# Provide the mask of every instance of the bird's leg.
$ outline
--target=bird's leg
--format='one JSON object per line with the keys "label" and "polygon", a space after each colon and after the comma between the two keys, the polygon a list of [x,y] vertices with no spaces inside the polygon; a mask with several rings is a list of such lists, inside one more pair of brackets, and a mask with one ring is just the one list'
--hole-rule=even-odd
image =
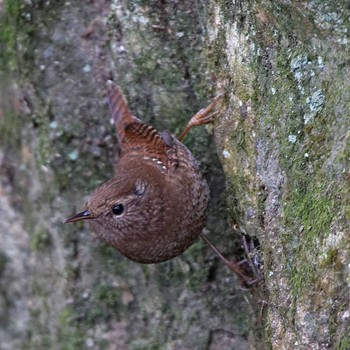
{"label": "bird's leg", "polygon": [[214,251],[228,268],[235,273],[242,283],[242,284],[246,286],[250,286],[261,280],[261,278],[257,278],[253,280],[249,279],[244,273],[241,267],[240,266],[242,262],[236,262],[226,259],[216,246],[213,244],[205,234],[201,233],[200,235],[201,237]]}
{"label": "bird's leg", "polygon": [[[247,242],[247,239],[245,235],[242,236],[242,241],[246,257],[242,262],[247,262],[249,267],[253,273],[257,280],[258,279],[262,279],[261,272],[257,269],[259,268],[256,267],[260,265],[259,261],[255,261],[257,260],[257,254],[252,254],[252,251],[256,250],[254,246],[253,242]],[[254,259],[254,261],[253,262],[252,255]]]}
{"label": "bird's leg", "polygon": [[186,127],[179,137],[179,141],[183,141],[182,140],[188,132],[193,126],[198,126],[212,122],[216,116],[220,113],[220,111],[216,111],[212,112],[213,110],[221,100],[224,94],[225,93],[221,93],[213,99],[213,100],[206,108],[202,109],[193,116],[188,123]]}

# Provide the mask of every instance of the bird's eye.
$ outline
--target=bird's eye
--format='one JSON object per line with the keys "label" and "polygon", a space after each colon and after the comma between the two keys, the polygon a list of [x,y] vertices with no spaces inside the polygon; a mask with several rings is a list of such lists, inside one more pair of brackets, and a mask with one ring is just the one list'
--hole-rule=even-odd
{"label": "bird's eye", "polygon": [[124,207],[123,204],[119,204],[121,203],[117,204],[112,208],[112,210],[113,214],[117,216],[121,215],[124,211]]}

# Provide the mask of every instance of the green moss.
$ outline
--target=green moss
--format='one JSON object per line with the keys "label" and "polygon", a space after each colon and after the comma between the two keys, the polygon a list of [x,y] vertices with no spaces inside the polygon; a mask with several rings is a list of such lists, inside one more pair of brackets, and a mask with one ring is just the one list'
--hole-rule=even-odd
{"label": "green moss", "polygon": [[85,345],[86,334],[80,331],[77,326],[75,313],[72,307],[66,307],[61,313],[58,318],[58,330],[57,335],[59,344],[61,349],[66,350],[71,350],[80,349],[84,348],[86,344]]}
{"label": "green moss", "polygon": [[[260,63],[254,66],[257,76],[256,84],[261,90],[254,93],[254,106],[263,119],[265,124],[270,126],[276,133],[274,141],[278,143],[279,162],[288,179],[281,203],[285,203],[283,207],[283,224],[286,229],[282,237],[285,253],[289,257],[293,257],[289,266],[294,296],[302,295],[301,290],[312,284],[318,277],[317,257],[319,246],[330,233],[330,225],[341,208],[345,197],[345,186],[340,181],[327,179],[323,162],[331,155],[331,136],[334,130],[329,120],[329,115],[333,111],[327,111],[327,106],[331,104],[330,99],[334,91],[329,90],[322,78],[314,79],[315,71],[322,77],[323,63],[320,57],[321,51],[316,52],[297,39],[300,36],[306,37],[314,31],[310,21],[299,14],[293,6],[282,4],[269,4],[267,8],[261,6],[258,19],[262,19],[266,16],[278,16],[278,20],[269,17],[273,24],[264,30],[260,30],[263,22],[256,21],[258,36],[257,46],[274,39],[275,43],[272,59],[261,56],[255,63]],[[270,132],[262,135],[268,141],[272,142]],[[261,105],[261,99],[265,99],[266,103]],[[329,263],[334,258],[329,254]],[[284,16],[279,16],[282,10]]]}
{"label": "green moss", "polygon": [[[289,183],[285,191],[282,201],[284,204],[284,224],[287,229],[283,237],[284,246],[287,255],[293,257],[291,261],[292,266],[291,275],[291,279],[293,286],[293,295],[298,296],[302,295],[301,290],[312,285],[318,277],[317,257],[319,253],[319,247],[330,233],[330,226],[332,222],[342,206],[342,200],[338,201],[343,195],[344,185],[336,181],[330,182],[324,177],[322,168],[317,169],[317,160],[313,162],[313,174],[311,179],[307,174],[309,168],[304,164],[308,161],[301,161],[299,157],[284,155],[282,164],[287,163],[286,158],[293,159],[293,165],[288,164]],[[330,262],[334,259],[334,250],[332,255],[330,252],[327,261]],[[312,144],[312,147],[319,148],[318,142]],[[289,149],[284,148],[285,152]],[[311,153],[311,147],[308,151]]]}
{"label": "green moss", "polygon": [[32,330],[34,329],[28,329],[28,337],[29,341],[25,343],[27,344],[21,346],[21,349],[26,350],[27,350],[47,349],[51,348],[51,344],[52,344],[49,333],[40,333],[40,337],[37,335],[38,329]]}
{"label": "green moss", "polygon": [[298,178],[298,180],[290,190],[283,198],[287,203],[284,208],[285,220],[285,225],[289,227],[297,228],[299,223],[299,231],[301,233],[304,244],[310,242],[315,243],[314,240],[318,236],[322,241],[322,237],[329,232],[329,226],[333,216],[334,204],[331,197],[331,192],[327,190],[328,184],[322,184],[321,180],[310,183],[309,181],[304,181],[305,179]]}
{"label": "green moss", "polygon": [[20,122],[18,116],[12,111],[5,111],[4,117],[0,119],[0,126],[1,144],[5,147],[9,148],[10,147],[15,150],[19,149],[21,142],[21,136],[19,132]]}
{"label": "green moss", "polygon": [[204,252],[207,247],[202,241],[199,241],[194,244],[179,258],[157,265],[157,275],[149,278],[157,278],[158,285],[162,288],[171,288],[172,286],[185,285],[192,292],[197,292],[202,288],[203,284],[207,279],[209,273],[210,265],[203,260]]}
{"label": "green moss", "polygon": [[137,340],[132,341],[129,345],[129,349],[132,350],[165,350],[167,346],[163,345],[162,345],[156,340],[137,339]]}
{"label": "green moss", "polygon": [[[332,44],[324,37],[320,38],[320,25],[331,23],[328,28],[342,44],[340,27],[347,23],[345,7],[340,5],[337,11],[333,4],[316,1],[309,2],[312,14],[305,16],[295,4],[263,2],[246,6],[254,9],[254,13],[246,22],[246,27],[251,19],[252,30],[237,31],[247,39],[241,44],[250,46],[250,53],[247,57],[251,75],[257,79],[252,83],[253,92],[244,84],[246,61],[239,65],[231,78],[227,76],[227,48],[223,28],[227,28],[232,21],[235,9],[220,0],[222,20],[218,28],[218,37],[214,40],[219,50],[211,56],[210,68],[214,69],[221,53],[224,58],[216,73],[225,75],[219,83],[228,82],[227,90],[241,101],[251,100],[252,113],[256,119],[251,125],[245,120],[240,121],[225,135],[232,135],[224,146],[228,156],[224,160],[228,181],[227,193],[230,218],[245,228],[249,224],[245,214],[249,207],[257,208],[260,217],[259,224],[272,236],[263,238],[266,248],[278,251],[282,247],[282,254],[271,252],[273,256],[265,259],[265,271],[273,271],[273,264],[284,269],[281,274],[285,289],[290,287],[293,300],[288,317],[283,317],[292,330],[297,305],[305,298],[309,300],[323,274],[333,271],[338,276],[344,276],[344,255],[348,242],[342,238],[340,247],[328,246],[330,236],[348,228],[346,222],[349,218],[349,179],[344,174],[349,167],[349,150],[348,123],[344,117],[349,111],[349,84],[343,80],[346,72],[342,67],[349,65],[345,50],[334,50]],[[270,227],[264,227],[264,216],[267,204],[271,216],[271,204],[282,211],[279,221]],[[258,193],[256,207],[254,201],[257,190],[252,181],[259,185],[259,180],[254,177],[254,166],[246,166],[250,159],[258,160],[264,184]],[[267,326],[267,340],[271,349],[275,330]],[[269,172],[266,166],[273,163],[278,173],[272,172],[265,177],[264,172]],[[256,154],[266,156],[270,159],[275,158],[275,162],[256,159]],[[271,299],[278,297],[280,291],[273,295],[275,283],[271,283]],[[283,194],[281,198],[268,198],[270,192]],[[255,150],[255,140],[262,141],[262,149]],[[259,226],[254,222],[253,229],[259,235]],[[256,133],[257,139],[250,138],[252,130]],[[344,287],[342,279],[334,282]],[[330,329],[333,337],[337,327]],[[334,140],[335,135],[340,135],[338,140]],[[276,208],[276,218],[280,215]],[[345,337],[344,344],[349,345]],[[324,22],[318,20],[324,18]]]}
{"label": "green moss", "polygon": [[37,157],[36,155],[36,160],[38,163],[39,170],[42,165],[46,165],[49,163],[53,149],[52,151],[52,146],[51,148],[52,141],[50,137],[49,123],[52,116],[51,115],[50,110],[46,109],[32,116],[32,121],[36,128],[38,128],[39,134],[37,135],[38,139],[36,151]]}
{"label": "green moss", "polygon": [[7,0],[4,3],[5,10],[2,15],[0,19],[0,49],[1,47],[0,70],[6,72],[8,69],[13,70],[17,68],[17,53],[16,55],[17,47],[17,21],[19,17],[20,11],[20,2]]}
{"label": "green moss", "polygon": [[[36,42],[36,29],[52,22],[54,14],[59,15],[52,7],[46,7],[39,4],[31,4],[15,0],[4,0],[4,9],[0,23],[0,46],[2,54],[0,60],[0,71],[21,73],[25,75],[33,76],[36,72],[28,62],[34,61],[34,53]],[[57,10],[65,1],[56,1],[53,7]],[[51,15],[46,14],[49,9]]]}
{"label": "green moss", "polygon": [[112,285],[105,285],[101,284],[103,285],[99,285],[95,291],[95,296],[98,302],[99,303],[103,303],[105,306],[106,310],[111,310],[108,312],[117,313],[118,311],[118,306],[120,302],[121,294],[121,292],[119,288],[111,286]]}
{"label": "green moss", "polygon": [[226,40],[226,33],[223,28],[219,27],[217,37],[214,44],[207,53],[208,57],[208,68],[211,74],[215,75],[215,79],[223,79],[227,78],[225,69],[222,67],[227,67]]}
{"label": "green moss", "polygon": [[333,248],[328,251],[326,256],[324,260],[321,263],[319,267],[322,268],[326,268],[332,266],[333,266],[337,263],[339,252],[337,248]]}
{"label": "green moss", "polygon": [[190,270],[186,273],[185,271],[183,278],[186,278],[188,282],[186,287],[192,292],[197,293],[203,288],[203,284],[208,280],[209,272],[211,265],[209,262],[204,261],[203,257],[205,250],[210,248],[208,247],[201,242],[201,243],[198,242],[189,248],[189,249],[184,257],[184,260],[188,260],[186,258],[187,255],[191,261],[189,264]]}
{"label": "green moss", "polygon": [[0,17],[0,92],[0,103],[3,115],[0,119],[0,126],[1,144],[8,149],[10,147],[16,151],[20,145],[21,135],[19,131],[21,125],[13,105],[14,101],[13,96],[9,90],[11,74],[15,71],[18,65],[17,44],[18,39],[17,26],[17,22],[19,15],[20,9],[18,1],[5,1],[4,5],[5,10]]}
{"label": "green moss", "polygon": [[220,9],[220,13],[226,23],[230,23],[234,21],[237,21],[237,23],[242,24],[244,21],[244,14],[242,14],[242,4],[240,3],[236,3],[229,0],[218,0],[217,5]]}
{"label": "green moss", "polygon": [[[34,273],[31,279],[31,292],[36,296],[36,300],[41,302],[40,309],[37,304],[28,310],[30,314],[30,321],[28,324],[28,331],[27,338],[25,342],[22,347],[24,349],[34,350],[35,349],[47,349],[52,347],[52,337],[50,336],[49,321],[43,321],[42,316],[47,314],[49,309],[48,300],[47,290],[40,283],[38,277]],[[45,281],[48,283],[48,280]]]}
{"label": "green moss", "polygon": [[31,249],[35,251],[38,251],[50,247],[52,242],[51,239],[49,232],[44,228],[38,228],[36,232],[31,236]]}
{"label": "green moss", "polygon": [[346,350],[350,348],[350,335],[348,334],[344,334],[339,343],[336,345],[335,349],[338,350]]}
{"label": "green moss", "polygon": [[250,122],[246,120],[242,120],[235,129],[229,135],[229,141],[226,146],[226,150],[230,155],[226,162],[225,168],[230,170],[230,172],[227,177],[226,190],[226,198],[227,208],[231,222],[238,223],[241,229],[246,230],[248,223],[245,216],[247,208],[251,207],[255,207],[255,165],[249,161],[255,157],[255,141],[253,140],[251,131],[249,131],[250,127]]}
{"label": "green moss", "polygon": [[226,195],[226,199],[228,207],[228,211],[231,219],[234,222],[241,222],[244,215],[244,209],[247,204],[246,200],[242,194],[241,189],[244,185],[246,179],[238,174],[230,175],[230,180],[227,184]]}
{"label": "green moss", "polygon": [[[69,311],[72,317],[72,321],[71,326],[79,328],[81,332],[85,332],[89,329],[94,327],[97,323],[112,319],[115,320],[119,320],[121,316],[125,311],[125,305],[123,305],[121,300],[123,291],[121,287],[112,284],[105,281],[108,272],[105,272],[102,277],[95,280],[91,291],[83,291],[78,289],[73,292],[76,295],[74,304]],[[68,276],[72,281],[80,275],[78,273],[74,276]]]}
{"label": "green moss", "polygon": [[271,323],[271,321],[268,317],[265,325],[264,342],[264,343],[266,350],[271,350],[274,348],[273,345],[273,337],[275,329]]}

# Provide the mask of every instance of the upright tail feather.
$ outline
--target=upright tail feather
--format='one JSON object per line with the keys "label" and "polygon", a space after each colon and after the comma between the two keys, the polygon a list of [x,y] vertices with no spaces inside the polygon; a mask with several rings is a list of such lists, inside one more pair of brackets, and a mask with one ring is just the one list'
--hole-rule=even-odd
{"label": "upright tail feather", "polygon": [[118,138],[119,142],[121,142],[125,134],[125,130],[126,126],[134,122],[136,118],[134,118],[130,112],[126,103],[120,91],[116,85],[112,81],[108,81],[107,86],[107,98],[109,109],[115,125]]}

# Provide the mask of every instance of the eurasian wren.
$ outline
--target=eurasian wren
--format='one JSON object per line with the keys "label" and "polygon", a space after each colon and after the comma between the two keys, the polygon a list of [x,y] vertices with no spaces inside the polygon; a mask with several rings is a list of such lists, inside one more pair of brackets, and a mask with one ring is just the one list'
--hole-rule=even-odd
{"label": "eurasian wren", "polygon": [[[168,131],[159,132],[153,127],[142,122],[131,114],[119,90],[113,83],[109,82],[107,89],[107,98],[111,114],[115,124],[119,145],[119,156],[115,169],[115,176],[95,190],[88,200],[86,210],[67,219],[66,223],[82,220],[88,220],[92,229],[98,236],[130,259],[140,263],[159,263],[173,258],[179,255],[195,242],[200,234],[211,247],[211,242],[201,233],[205,224],[209,195],[209,188],[199,169],[199,164],[186,146],[180,142],[191,127],[210,122],[219,111],[212,112],[222,96],[219,96],[206,108],[198,112],[190,121],[178,140]],[[237,264],[227,260],[213,247],[228,266],[244,280]]]}

